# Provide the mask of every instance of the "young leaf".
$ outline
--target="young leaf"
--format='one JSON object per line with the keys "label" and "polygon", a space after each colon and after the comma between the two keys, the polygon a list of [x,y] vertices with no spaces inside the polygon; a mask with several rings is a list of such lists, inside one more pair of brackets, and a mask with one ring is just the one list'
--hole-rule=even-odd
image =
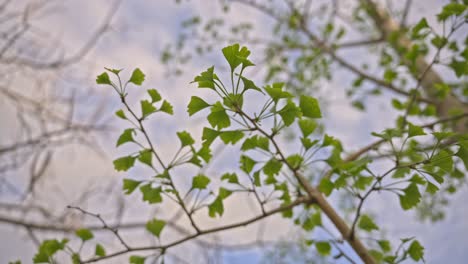
{"label": "young leaf", "polygon": [[235,173],[226,173],[222,175],[221,180],[226,180],[230,183],[237,184],[239,183],[237,176]]}
{"label": "young leaf", "polygon": [[143,195],[143,201],[146,201],[151,204],[155,203],[159,203],[162,202],[162,198],[161,193],[162,190],[161,187],[153,188],[150,183],[147,184],[142,186],[141,185],[140,189]]}
{"label": "young leaf", "polygon": [[292,167],[294,169],[300,169],[298,168],[302,165],[303,159],[303,157],[302,156],[298,154],[293,154],[295,155],[288,156],[286,159],[286,160],[290,167]]}
{"label": "young leaf", "polygon": [[119,74],[123,69],[115,69],[104,67],[104,69],[105,69],[110,72],[111,72],[116,75],[118,76]]}
{"label": "young leaf", "polygon": [[301,95],[300,98],[300,104],[299,104],[302,111],[303,116],[311,118],[320,118],[322,117],[319,105],[317,99],[309,96],[303,95]]}
{"label": "young leaf", "polygon": [[222,49],[223,54],[230,66],[232,72],[242,63],[243,65],[243,69],[244,67],[255,65],[246,58],[250,55],[250,51],[245,47],[240,48],[240,44],[233,44],[235,45],[228,46]]}
{"label": "young leaf", "polygon": [[204,142],[203,144],[208,147],[209,147],[214,140],[218,137],[221,132],[205,127],[203,130],[202,139]]}
{"label": "young leaf", "polygon": [[387,252],[391,251],[391,246],[390,241],[386,240],[378,240],[377,242],[382,250],[383,252]]}
{"label": "young leaf", "polygon": [[411,209],[419,203],[421,199],[421,195],[417,186],[415,183],[411,183],[408,187],[403,190],[404,194],[405,195],[399,195],[400,203],[402,209],[407,210]]}
{"label": "young leaf", "polygon": [[326,195],[324,196],[329,196],[332,192],[335,187],[335,185],[326,177],[324,177],[320,182],[319,186],[319,190],[323,193]]}
{"label": "young leaf", "polygon": [[128,142],[134,142],[133,134],[135,133],[134,130],[135,129],[125,129],[123,133],[120,136],[117,141],[116,145],[117,147]]}
{"label": "young leaf", "polygon": [[120,171],[126,171],[135,165],[134,164],[136,158],[131,156],[124,156],[113,161],[114,166],[115,170]]}
{"label": "young leaf", "polygon": [[299,127],[305,139],[307,137],[314,132],[317,127],[317,123],[312,120],[308,119],[302,119],[298,121],[298,123]]}
{"label": "young leaf", "polygon": [[130,179],[124,179],[123,182],[123,189],[127,195],[132,193],[139,185],[141,182],[142,181],[138,181]]}
{"label": "young leaf", "polygon": [[319,254],[325,256],[329,255],[331,252],[331,246],[329,242],[317,242],[316,241],[315,246]]}
{"label": "young leaf", "polygon": [[218,79],[216,75],[215,73],[214,75],[214,66],[212,66],[205,71],[200,74],[200,75],[195,77],[194,81],[190,82],[193,83],[195,82],[198,83],[198,88],[209,88],[215,90],[215,84],[214,80],[216,80]]}
{"label": "young leaf", "polygon": [[89,240],[91,240],[94,236],[92,232],[88,229],[79,229],[75,231],[75,233],[83,242]]}
{"label": "young leaf", "polygon": [[414,240],[411,244],[409,248],[408,247],[408,252],[410,256],[414,261],[418,261],[422,259],[423,259],[424,253],[424,247],[416,240]]}
{"label": "young leaf", "polygon": [[224,144],[228,144],[231,143],[232,145],[236,144],[239,140],[243,138],[244,134],[242,131],[236,130],[232,130],[234,131],[225,131],[221,132],[220,137]]}
{"label": "young leaf", "polygon": [[133,72],[131,76],[131,77],[128,82],[130,82],[136,85],[140,86],[143,82],[145,79],[145,74],[138,68],[136,68]]}
{"label": "young leaf", "polygon": [[143,100],[139,103],[141,103],[141,107],[142,117],[143,119],[149,115],[155,112],[156,112],[157,109],[148,101],[147,100]]}
{"label": "young leaf", "polygon": [[181,142],[181,147],[190,146],[188,145],[193,145],[195,142],[193,138],[191,136],[187,131],[180,131],[182,132],[177,132],[177,135],[179,139]]}
{"label": "young leaf", "polygon": [[241,162],[240,168],[245,172],[248,174],[250,173],[257,162],[251,158],[245,155],[242,155],[240,158],[240,164]]}
{"label": "young leaf", "polygon": [[166,224],[166,222],[162,220],[159,220],[155,218],[147,222],[146,227],[146,229],[154,235],[159,238],[162,231]]}
{"label": "young leaf", "polygon": [[192,179],[192,189],[206,189],[207,185],[210,183],[210,179],[207,176],[200,174],[196,176]]}
{"label": "young leaf", "polygon": [[301,112],[295,104],[290,100],[288,100],[288,102],[286,104],[278,113],[282,118],[285,125],[288,126],[292,124],[294,122],[295,118],[297,118],[301,116]]}
{"label": "young leaf", "polygon": [[455,156],[459,157],[463,162],[465,166],[465,167],[468,171],[468,141],[462,141],[457,145],[459,145],[459,149]]}
{"label": "young leaf", "polygon": [[164,100],[159,110],[168,114],[173,115],[173,107],[168,101]]}
{"label": "young leaf", "polygon": [[47,240],[43,241],[39,247],[38,253],[34,256],[33,261],[35,263],[49,263],[51,257],[57,252],[64,249],[65,245],[65,244],[69,241],[65,239],[60,242],[58,240],[54,239],[55,240]]}
{"label": "young leaf", "polygon": [[283,89],[284,83],[275,83],[271,86],[269,86],[269,85],[264,88],[267,93],[272,99],[276,104],[280,99],[287,98],[292,98],[293,96],[292,94],[286,91],[283,91]]}
{"label": "young leaf", "polygon": [[144,264],[146,258],[145,257],[133,255],[134,256],[130,256],[129,261],[130,264]]}
{"label": "young leaf", "polygon": [[230,119],[226,112],[226,111],[220,102],[216,102],[211,108],[211,112],[208,116],[207,118],[212,127],[215,128],[217,127],[219,129],[225,128],[230,126]]}
{"label": "young leaf", "polygon": [[189,116],[191,116],[201,110],[205,108],[211,106],[199,97],[195,96],[192,96],[189,105],[188,103],[188,107],[187,111],[189,114]]}
{"label": "young leaf", "polygon": [[216,215],[222,216],[224,212],[223,200],[219,197],[218,197],[208,206],[209,212],[209,216],[213,218],[217,216]]}
{"label": "young leaf", "polygon": [[248,91],[246,90],[252,89],[260,92],[263,93],[259,87],[257,87],[253,81],[242,76],[241,77],[241,78],[243,82],[244,87],[244,91],[242,92]]}
{"label": "young leaf", "polygon": [[104,248],[101,244],[96,244],[95,251],[95,255],[100,257],[104,257],[106,254],[106,252]]}
{"label": "young leaf", "polygon": [[453,167],[453,160],[452,155],[448,152],[444,150],[440,150],[439,153],[438,153],[431,158],[431,164],[440,168],[445,172],[448,173],[452,171]]}
{"label": "young leaf", "polygon": [[150,167],[152,167],[152,155],[153,155],[151,150],[149,149],[145,149],[141,151],[140,151],[138,156],[138,160],[142,163]]}
{"label": "young leaf", "polygon": [[122,119],[126,120],[127,118],[123,110],[121,109],[117,111],[116,110],[116,114],[115,112],[116,116],[117,116]]}
{"label": "young leaf", "polygon": [[158,91],[155,89],[150,89],[147,91],[150,96],[152,100],[152,103],[159,102],[162,98]]}
{"label": "young leaf", "polygon": [[272,158],[265,164],[263,168],[263,172],[268,176],[273,176],[277,175],[280,171],[282,167],[282,163],[276,159],[274,158]]}
{"label": "young leaf", "polygon": [[368,215],[362,215],[360,218],[358,225],[358,227],[365,231],[370,232],[373,230],[379,230],[379,228],[374,222]]}
{"label": "young leaf", "polygon": [[408,137],[410,138],[415,136],[426,135],[422,127],[413,125],[414,124],[408,123],[409,127],[408,133]]}
{"label": "young leaf", "polygon": [[108,76],[107,72],[106,72],[102,73],[103,74],[97,76],[96,81],[97,84],[111,85],[112,84],[110,80],[109,75]]}

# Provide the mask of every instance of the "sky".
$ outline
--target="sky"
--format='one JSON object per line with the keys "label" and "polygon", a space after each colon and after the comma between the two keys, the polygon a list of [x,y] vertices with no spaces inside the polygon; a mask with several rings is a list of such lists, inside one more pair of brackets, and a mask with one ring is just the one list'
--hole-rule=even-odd
{"label": "sky", "polygon": [[[98,140],[107,155],[90,154],[85,148],[62,149],[50,173],[54,175],[57,184],[63,184],[69,190],[55,206],[64,208],[76,195],[75,191],[86,189],[90,183],[100,186],[110,183],[119,184],[125,175],[113,172],[111,160],[129,150],[118,150],[114,148],[115,140],[126,125],[112,118],[113,113],[119,106],[118,98],[112,97],[111,92],[94,84],[95,76],[106,67],[125,69],[124,74],[130,75],[131,68],[140,67],[147,75],[146,87],[155,87],[174,105],[177,124],[170,118],[163,118],[152,124],[151,130],[155,139],[155,143],[164,153],[173,153],[174,132],[189,128],[197,139],[205,122],[200,118],[188,119],[185,108],[193,91],[205,96],[205,92],[195,91],[194,86],[189,84],[193,77],[209,66],[220,62],[221,53],[200,58],[184,66],[184,73],[177,77],[167,76],[167,69],[160,61],[160,53],[168,43],[173,43],[181,29],[180,23],[198,13],[207,18],[219,11],[219,1],[184,1],[180,6],[171,1],[158,1],[128,0],[123,2],[114,19],[110,31],[103,36],[81,63],[70,68],[83,86],[89,88],[108,104],[101,112],[105,119],[111,120],[119,129]],[[365,208],[377,216],[376,220],[384,229],[386,234],[393,239],[416,236],[426,249],[426,263],[464,263],[468,257],[466,249],[468,230],[468,210],[464,210],[468,193],[465,189],[453,196],[445,220],[434,224],[420,223],[413,212],[402,212],[396,199],[386,196],[374,198]],[[348,104],[342,89],[336,89],[337,82],[325,85],[333,100],[323,108],[328,133],[341,139],[344,145],[354,150],[368,143],[370,131],[379,131],[389,126],[388,121],[395,117],[386,98],[373,99],[366,112],[359,112]],[[81,1],[65,1],[59,11],[37,22],[40,26],[60,38],[67,50],[75,50],[89,38],[109,7],[112,1],[96,0]],[[19,234],[16,229],[0,225],[0,262],[4,263],[20,257],[26,264],[33,254],[32,244],[28,242],[26,234]],[[235,242],[249,236],[263,225],[268,226],[267,239],[287,239],[294,230],[288,222],[278,217],[273,217],[264,222],[245,229],[230,233],[225,237]],[[269,20],[261,17],[254,11],[234,5],[229,14],[230,21],[252,20],[259,34],[270,28]],[[256,249],[226,253],[219,257],[225,263],[259,263],[263,254]],[[245,215],[245,207],[238,206],[239,200],[227,202],[226,207],[230,209],[223,218],[233,220]],[[209,171],[214,174],[227,167],[236,165],[228,149],[221,153],[223,157]],[[126,215],[126,219],[140,219],[153,213],[150,208],[135,204]],[[435,13],[434,7],[440,5],[441,1],[425,1],[424,7],[414,8],[413,12]],[[145,91],[136,89],[131,91],[131,103],[136,106]],[[199,256],[195,249],[184,245],[173,252]],[[101,205],[88,205],[97,210],[116,202],[106,200]],[[137,177],[142,171],[130,172],[131,177]],[[351,78],[345,73],[339,72],[340,78]],[[207,225],[213,225],[214,221],[203,218]],[[170,208],[163,208],[162,212],[172,213]]]}

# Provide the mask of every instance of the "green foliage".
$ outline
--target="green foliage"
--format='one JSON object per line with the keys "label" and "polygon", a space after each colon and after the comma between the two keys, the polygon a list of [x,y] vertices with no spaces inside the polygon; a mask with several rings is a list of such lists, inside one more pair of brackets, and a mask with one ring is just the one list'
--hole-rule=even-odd
{"label": "green foliage", "polygon": [[88,229],[79,229],[75,231],[75,233],[83,242],[89,240],[90,240],[95,237],[94,236],[92,232]]}
{"label": "green foliage", "polygon": [[129,80],[127,81],[129,82],[139,86],[142,85],[142,84],[145,79],[145,74],[138,68],[136,68],[133,72]]}
{"label": "green foliage", "polygon": [[192,189],[206,189],[206,188],[210,182],[210,179],[206,176],[201,174],[196,176],[195,176],[192,181]]}
{"label": "green foliage", "polygon": [[374,230],[379,230],[379,228],[374,222],[371,217],[370,217],[367,215],[362,215],[360,218],[359,222],[358,227],[365,231],[370,232]]}
{"label": "green foliage", "polygon": [[155,218],[151,220],[146,223],[146,229],[155,236],[159,238],[161,233],[164,228],[166,224],[166,222],[162,220],[159,220]]}

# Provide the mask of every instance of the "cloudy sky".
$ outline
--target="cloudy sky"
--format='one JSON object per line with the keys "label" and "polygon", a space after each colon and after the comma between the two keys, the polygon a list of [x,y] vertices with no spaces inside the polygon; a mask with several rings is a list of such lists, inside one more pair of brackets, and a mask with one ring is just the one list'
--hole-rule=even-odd
{"label": "cloudy sky", "polygon": [[[144,86],[157,88],[174,106],[177,123],[169,117],[151,124],[155,134],[155,142],[164,153],[173,154],[174,132],[186,129],[194,130],[193,135],[198,138],[205,121],[197,117],[189,120],[185,110],[190,97],[195,90],[190,83],[194,76],[207,67],[221,61],[212,56],[202,57],[185,65],[183,75],[176,77],[167,77],[167,68],[160,62],[160,54],[166,45],[174,42],[181,29],[180,23],[196,14],[209,17],[220,10],[219,1],[183,1],[179,6],[172,1],[155,1],[133,0],[123,2],[113,20],[111,29],[102,38],[81,63],[71,68],[84,87],[93,89],[107,104],[102,111],[103,119],[110,119],[118,129],[125,128],[125,124],[111,117],[118,106],[118,98],[112,96],[112,91],[95,85],[95,76],[102,71],[103,67],[124,68],[129,75],[132,68],[139,67],[148,75]],[[377,197],[368,204],[365,209],[375,214],[378,222],[391,239],[416,236],[426,248],[427,263],[464,263],[468,257],[466,246],[468,242],[468,211],[465,204],[468,194],[466,188],[453,198],[445,220],[434,224],[422,223],[416,220],[414,213],[402,212],[396,199],[388,197]],[[329,134],[340,138],[346,148],[355,149],[368,143],[370,132],[382,130],[390,125],[387,121],[395,118],[387,99],[380,97],[369,103],[367,112],[359,112],[346,103],[345,93],[332,82],[326,86],[332,99],[324,109],[324,118]],[[111,182],[118,183],[124,175],[113,172],[111,159],[125,152],[115,150],[114,143],[119,134],[117,130],[98,140],[108,156],[93,155],[78,147],[71,150],[64,150],[51,171],[58,181],[75,190],[83,190],[91,182],[99,184]],[[92,0],[74,1],[68,0],[63,3],[59,10],[36,22],[38,26],[57,36],[70,53],[83,45],[89,39],[111,5],[111,0]],[[0,263],[19,258],[29,264],[33,251],[32,243],[26,242],[27,236],[10,227],[0,226]],[[258,33],[269,32],[269,21],[254,11],[234,4],[228,15],[230,21],[248,20],[254,22]],[[226,254],[221,257],[225,263],[257,263],[263,255],[255,249]],[[265,222],[268,226],[267,239],[287,238],[291,227],[282,219],[273,217]],[[434,7],[439,6],[443,1],[424,1],[424,5],[413,9],[413,15],[418,12],[430,15],[436,12]],[[237,202],[225,205],[233,211],[226,212],[225,219],[235,219],[243,214],[245,207],[239,207]],[[259,227],[258,225],[235,233],[229,233],[234,241],[247,237]],[[213,166],[213,173],[225,166],[233,166],[229,159],[229,150],[225,150],[223,159]],[[144,95],[144,91],[136,89],[130,93],[134,105]],[[130,212],[128,219],[139,218]],[[338,73],[344,78],[350,78],[344,73]],[[214,49],[222,49],[222,44]],[[221,57],[221,52],[213,54]],[[70,201],[63,201],[64,206]]]}

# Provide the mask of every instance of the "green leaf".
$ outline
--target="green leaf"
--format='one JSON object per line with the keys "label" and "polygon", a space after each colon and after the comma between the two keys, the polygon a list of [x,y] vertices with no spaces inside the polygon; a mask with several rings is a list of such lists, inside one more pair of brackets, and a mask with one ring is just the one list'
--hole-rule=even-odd
{"label": "green leaf", "polygon": [[304,95],[301,95],[300,98],[300,104],[299,104],[303,114],[305,117],[314,118],[320,118],[322,117],[320,108],[317,99],[313,97]]}
{"label": "green leaf", "polygon": [[222,175],[221,180],[226,180],[230,183],[237,184],[239,184],[238,178],[236,174],[234,173],[226,173]]}
{"label": "green leaf", "polygon": [[92,232],[88,229],[82,228],[84,229],[79,229],[75,231],[75,234],[83,241],[91,240],[94,236]]}
{"label": "green leaf", "polygon": [[143,195],[143,201],[146,201],[151,204],[155,203],[159,203],[162,202],[162,198],[161,193],[162,190],[161,187],[153,188],[151,183],[148,183],[148,184],[141,186],[140,189]]}
{"label": "green leaf", "polygon": [[104,69],[105,69],[110,72],[111,72],[116,75],[118,76],[119,74],[123,69],[115,69],[104,67]]}
{"label": "green leaf", "polygon": [[386,240],[378,240],[377,242],[382,250],[383,252],[387,252],[391,251],[391,246],[390,241]]}
{"label": "green leaf", "polygon": [[96,81],[97,84],[109,85],[113,85],[112,84],[110,80],[109,76],[107,72],[105,72],[97,76]]}
{"label": "green leaf", "polygon": [[150,167],[152,167],[152,155],[153,155],[151,150],[149,149],[145,149],[139,152],[138,160],[142,163]]}
{"label": "green leaf", "polygon": [[210,106],[209,104],[199,97],[196,96],[192,96],[189,105],[188,103],[188,108],[187,112],[189,113],[189,116],[191,116],[201,110]]}
{"label": "green leaf", "polygon": [[214,80],[218,80],[218,78],[214,72],[214,66],[212,66],[205,71],[200,74],[200,75],[195,77],[194,81],[190,82],[193,83],[195,82],[198,83],[198,88],[209,88],[215,90],[215,84]]}
{"label": "green leaf", "polygon": [[311,231],[317,226],[321,226],[322,224],[321,216],[320,212],[316,212],[306,219],[302,225],[302,228],[307,231]]}
{"label": "green leaf", "polygon": [[181,147],[190,146],[188,145],[193,145],[195,142],[191,135],[186,131],[180,131],[182,132],[177,132],[177,135],[178,137],[181,142]]}
{"label": "green leaf", "polygon": [[331,246],[329,242],[317,242],[316,241],[315,246],[319,254],[325,256],[329,255],[331,252]]}
{"label": "green leaf", "polygon": [[393,82],[397,77],[398,76],[397,72],[394,71],[390,69],[387,69],[384,73],[384,80],[389,83]]}
{"label": "green leaf", "polygon": [[216,215],[222,216],[224,212],[223,200],[219,197],[218,197],[208,206],[209,212],[209,216],[213,218],[214,217],[216,217]]}
{"label": "green leaf", "polygon": [[364,215],[361,216],[358,225],[358,227],[365,231],[370,232],[373,230],[379,230],[379,228],[369,216],[364,214]]}
{"label": "green leaf", "polygon": [[311,139],[307,138],[301,138],[301,142],[305,149],[307,150],[314,146],[315,144],[319,142],[319,140],[316,140],[312,141]]}
{"label": "green leaf", "polygon": [[459,149],[455,155],[456,156],[460,158],[463,162],[465,166],[465,167],[468,171],[468,141],[461,141],[457,144],[459,145]]}
{"label": "green leaf", "polygon": [[335,187],[335,186],[331,180],[326,177],[324,177],[320,182],[319,186],[319,190],[327,196],[329,196],[332,192]]}
{"label": "green leaf", "polygon": [[272,158],[265,164],[263,168],[263,172],[268,176],[272,176],[271,177],[276,175],[279,174],[283,164],[281,162],[274,158]]}
{"label": "green leaf", "polygon": [[460,61],[454,58],[453,58],[450,64],[449,63],[449,67],[453,69],[457,78],[461,78],[464,75],[468,75],[468,61],[466,60],[460,60]]}
{"label": "green leaf", "polygon": [[262,93],[263,93],[259,87],[257,87],[253,81],[242,76],[241,77],[241,78],[243,82],[244,87],[244,91],[242,92],[244,92],[250,89],[256,90]]}
{"label": "green leaf", "polygon": [[437,15],[437,17],[439,21],[443,21],[447,20],[450,16],[458,16],[460,15],[466,10],[467,6],[463,4],[454,2],[453,2],[444,6],[442,11]]}
{"label": "green leaf", "polygon": [[257,162],[249,157],[245,155],[242,155],[240,158],[240,164],[241,162],[240,168],[245,172],[248,174],[250,173]]}
{"label": "green leaf", "polygon": [[250,54],[250,51],[245,47],[240,48],[240,44],[233,44],[235,45],[228,46],[222,49],[223,54],[230,66],[232,72],[241,64],[243,64],[243,68],[254,65],[254,64],[247,59]]}
{"label": "green leaf", "polygon": [[439,189],[437,186],[428,181],[427,180],[426,192],[427,192],[431,194],[435,194]]}
{"label": "green leaf", "polygon": [[298,121],[298,123],[299,127],[305,139],[307,137],[314,132],[317,127],[317,123],[315,121],[308,119],[302,119]]}
{"label": "green leaf", "polygon": [[243,132],[238,130],[233,130],[235,131],[225,131],[221,132],[220,137],[222,141],[226,144],[232,143],[231,144],[233,145],[243,138],[244,134]]}
{"label": "green leaf", "polygon": [[444,47],[448,42],[448,39],[442,36],[441,36],[438,35],[433,38],[432,38],[431,42],[436,48],[440,49]]}
{"label": "green leaf", "polygon": [[143,82],[145,79],[145,74],[138,68],[136,68],[133,72],[131,76],[131,77],[128,82],[130,82],[136,85],[140,86]]}
{"label": "green leaf", "polygon": [[294,154],[287,157],[286,160],[290,167],[296,170],[297,169],[299,169],[302,164],[303,160],[303,158],[302,156],[298,154]]}
{"label": "green leaf", "polygon": [[404,194],[405,195],[399,195],[400,203],[402,209],[407,210],[408,210],[416,206],[421,200],[421,195],[417,186],[415,183],[411,183],[408,187],[403,190]]}
{"label": "green leaf", "polygon": [[217,127],[219,129],[225,128],[230,126],[230,119],[221,103],[220,102],[216,102],[211,108],[211,112],[208,116],[207,118],[212,127],[215,128]]}
{"label": "green leaf", "polygon": [[291,93],[284,91],[283,90],[284,83],[275,83],[271,86],[267,86],[264,88],[267,93],[272,99],[276,104],[280,99],[285,98],[292,98],[293,96]]}
{"label": "green leaf", "polygon": [[113,161],[114,167],[116,171],[126,171],[130,169],[130,168],[134,166],[134,163],[136,158],[131,156],[124,156]]}
{"label": "green leaf", "polygon": [[288,101],[284,107],[280,110],[278,112],[279,115],[281,116],[284,123],[287,126],[291,125],[294,122],[295,118],[296,118],[301,116],[301,112],[295,104],[290,100],[288,100]]}
{"label": "green leaf", "polygon": [[150,89],[147,91],[150,96],[152,100],[152,103],[159,102],[162,98],[158,91],[155,89]]}
{"label": "green leaf", "polygon": [[254,136],[246,139],[242,145],[241,148],[242,151],[246,151],[251,149],[258,148],[262,149],[266,151],[269,151],[269,142],[268,138],[256,135]]}
{"label": "green leaf", "polygon": [[168,101],[164,100],[159,110],[168,114],[173,115],[173,107]]}
{"label": "green leaf", "polygon": [[162,231],[166,224],[166,222],[165,221],[154,218],[146,223],[146,229],[154,235],[159,238]]}
{"label": "green leaf", "polygon": [[422,127],[413,125],[414,124],[408,123],[409,127],[408,133],[408,137],[410,138],[415,136],[426,135]]}
{"label": "green leaf", "polygon": [[218,137],[221,132],[205,127],[203,130],[202,136],[202,140],[204,140],[204,145],[209,146],[210,146],[213,141]]}
{"label": "green leaf", "polygon": [[96,244],[95,251],[95,255],[101,257],[102,257],[106,256],[106,252],[104,248],[101,244]]}
{"label": "green leaf", "polygon": [[141,181],[131,180],[133,179],[124,179],[123,182],[123,189],[127,195],[130,194],[140,185]]}
{"label": "green leaf", "polygon": [[117,147],[128,142],[134,142],[133,134],[135,133],[134,129],[125,129],[123,133],[120,136],[117,141],[116,145]]}
{"label": "green leaf", "polygon": [[146,257],[139,256],[133,255],[134,256],[130,256],[129,261],[130,264],[144,264]]}
{"label": "green leaf", "polygon": [[430,28],[426,19],[427,18],[423,18],[413,27],[412,32],[412,38],[418,38],[422,36],[421,31],[421,30],[425,29],[429,29],[430,31]]}
{"label": "green leaf", "polygon": [[192,189],[206,189],[207,185],[210,183],[210,179],[207,176],[200,174],[196,176],[192,179]]}
{"label": "green leaf", "polygon": [[422,259],[423,259],[424,253],[424,247],[416,240],[414,240],[411,244],[408,249],[408,252],[410,256],[414,261],[418,261]]}
{"label": "green leaf", "polygon": [[204,144],[196,154],[204,160],[204,161],[208,163],[211,160],[212,156],[211,151],[209,147],[205,145]]}
{"label": "green leaf", "polygon": [[43,241],[39,247],[38,253],[34,256],[33,261],[35,263],[49,263],[49,258],[51,257],[57,252],[64,249],[65,245],[65,244],[69,241],[65,239],[60,242],[58,240],[54,239],[55,240],[47,240]]}
{"label": "green leaf", "polygon": [[368,186],[373,182],[374,178],[373,176],[359,176],[355,182],[354,185],[357,189],[364,190],[365,190],[367,186]]}
{"label": "green leaf", "polygon": [[144,120],[144,118],[153,113],[157,111],[157,110],[150,102],[146,100],[143,100],[140,102],[141,104],[142,117]]}
{"label": "green leaf", "polygon": [[116,110],[116,114],[115,112],[116,116],[117,116],[122,119],[126,120],[127,118],[123,110],[121,109],[117,111]]}
{"label": "green leaf", "polygon": [[452,155],[446,151],[444,150],[440,150],[437,154],[432,157],[430,161],[433,166],[436,166],[442,169],[444,172],[449,173],[452,171],[453,167],[453,162]]}

